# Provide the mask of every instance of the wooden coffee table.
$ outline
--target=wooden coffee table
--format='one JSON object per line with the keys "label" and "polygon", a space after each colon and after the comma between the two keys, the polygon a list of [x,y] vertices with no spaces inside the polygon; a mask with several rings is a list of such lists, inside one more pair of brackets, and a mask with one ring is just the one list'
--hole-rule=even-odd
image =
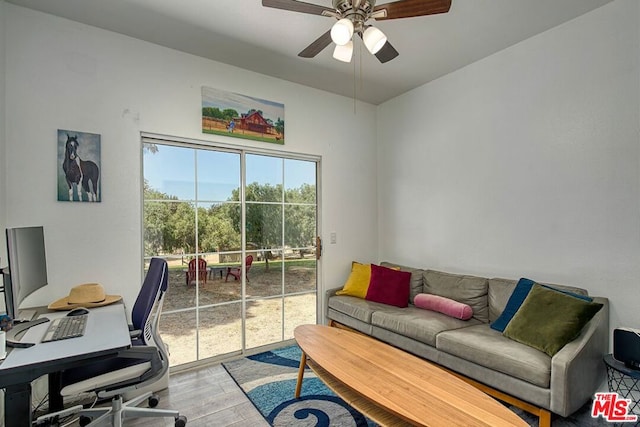
{"label": "wooden coffee table", "polygon": [[294,332],[295,339],[302,350],[302,354],[295,397],[299,397],[306,364],[312,369],[320,379],[350,405],[381,425],[398,426],[408,425],[425,426],[493,426],[528,426],[528,424],[499,402],[448,372],[427,361],[364,335],[342,329],[320,325],[303,325],[296,328]]}

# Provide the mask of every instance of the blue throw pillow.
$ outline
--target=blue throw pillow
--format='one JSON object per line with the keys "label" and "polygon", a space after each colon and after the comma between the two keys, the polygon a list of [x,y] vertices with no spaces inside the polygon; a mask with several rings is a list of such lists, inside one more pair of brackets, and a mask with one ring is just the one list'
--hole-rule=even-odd
{"label": "blue throw pillow", "polygon": [[522,304],[528,295],[535,282],[529,279],[521,278],[518,282],[505,307],[502,313],[495,321],[491,323],[490,327],[496,331],[503,332],[508,324]]}
{"label": "blue throw pillow", "polygon": [[[499,317],[495,321],[490,324],[490,327],[496,331],[503,332],[526,298],[531,290],[535,282],[526,278],[521,278],[518,282],[503,311]],[[583,300],[589,302],[594,300],[590,297],[555,288],[545,285],[540,285],[546,288],[554,290]]]}

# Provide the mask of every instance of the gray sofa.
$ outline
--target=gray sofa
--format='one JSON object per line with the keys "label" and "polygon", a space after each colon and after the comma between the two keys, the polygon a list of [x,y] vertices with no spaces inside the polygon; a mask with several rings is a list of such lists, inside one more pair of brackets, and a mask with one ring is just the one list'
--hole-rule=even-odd
{"label": "gray sofa", "polygon": [[[464,321],[433,311],[418,308],[411,304],[406,309],[335,293],[339,288],[327,291],[327,315],[332,324],[338,323],[361,332],[449,369],[487,387],[489,393],[540,416],[542,424],[548,424],[552,413],[565,417],[574,412],[587,402],[605,379],[606,372],[602,356],[608,352],[608,299],[594,296],[594,301],[604,305],[584,328],[578,337],[566,345],[552,357],[538,350],[507,338],[489,326],[502,312],[517,283],[513,280],[453,274],[407,267],[383,262],[383,266],[394,266],[411,273],[410,303],[418,293],[433,293],[472,305],[474,314],[471,319]],[[551,286],[586,295],[586,290],[567,286]]]}

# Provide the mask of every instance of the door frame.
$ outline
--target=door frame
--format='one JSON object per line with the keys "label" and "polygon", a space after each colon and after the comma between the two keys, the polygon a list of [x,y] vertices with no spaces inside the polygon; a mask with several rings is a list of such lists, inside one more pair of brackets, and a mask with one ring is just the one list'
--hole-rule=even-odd
{"label": "door frame", "polygon": [[[321,182],[322,156],[257,146],[251,146],[229,143],[217,140],[204,140],[166,135],[147,132],[140,132],[140,162],[141,180],[144,180],[144,161],[143,150],[144,144],[154,144],[175,146],[198,149],[209,149],[236,153],[240,154],[241,167],[240,186],[240,192],[242,223],[246,223],[246,208],[245,197],[246,173],[245,154],[263,155],[295,160],[312,161],[316,166],[316,236],[322,236],[322,186]],[[326,318],[322,309],[324,305],[322,262],[322,254],[317,258],[316,271],[316,321],[320,323]],[[246,297],[241,299],[242,309],[242,346],[239,355],[244,356],[257,353],[268,349],[278,347],[282,341],[278,343],[255,348],[253,347],[249,353],[245,347]],[[144,279],[144,186],[140,184],[140,250],[142,263],[141,268],[141,275]],[[177,371],[190,368],[228,357],[228,354],[196,360],[170,369]],[[241,232],[241,246],[242,260],[246,252],[246,238],[244,226]],[[243,274],[242,294],[245,295],[245,279]]]}

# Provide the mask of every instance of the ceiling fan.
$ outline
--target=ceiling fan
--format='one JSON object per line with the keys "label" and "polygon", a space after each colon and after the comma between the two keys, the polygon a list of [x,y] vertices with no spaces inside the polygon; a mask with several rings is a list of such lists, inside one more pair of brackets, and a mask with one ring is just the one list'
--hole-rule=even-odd
{"label": "ceiling fan", "polygon": [[304,13],[332,17],[338,20],[331,29],[322,35],[297,55],[306,58],[313,58],[324,49],[333,41],[336,45],[333,55],[335,59],[350,63],[353,51],[353,35],[357,34],[363,41],[368,50],[377,57],[381,63],[387,62],[400,55],[387,39],[383,32],[367,23],[370,19],[384,20],[422,16],[449,12],[452,0],[400,0],[383,4],[376,6],[376,0],[332,0],[333,8],[294,0],[262,0],[262,6]]}

